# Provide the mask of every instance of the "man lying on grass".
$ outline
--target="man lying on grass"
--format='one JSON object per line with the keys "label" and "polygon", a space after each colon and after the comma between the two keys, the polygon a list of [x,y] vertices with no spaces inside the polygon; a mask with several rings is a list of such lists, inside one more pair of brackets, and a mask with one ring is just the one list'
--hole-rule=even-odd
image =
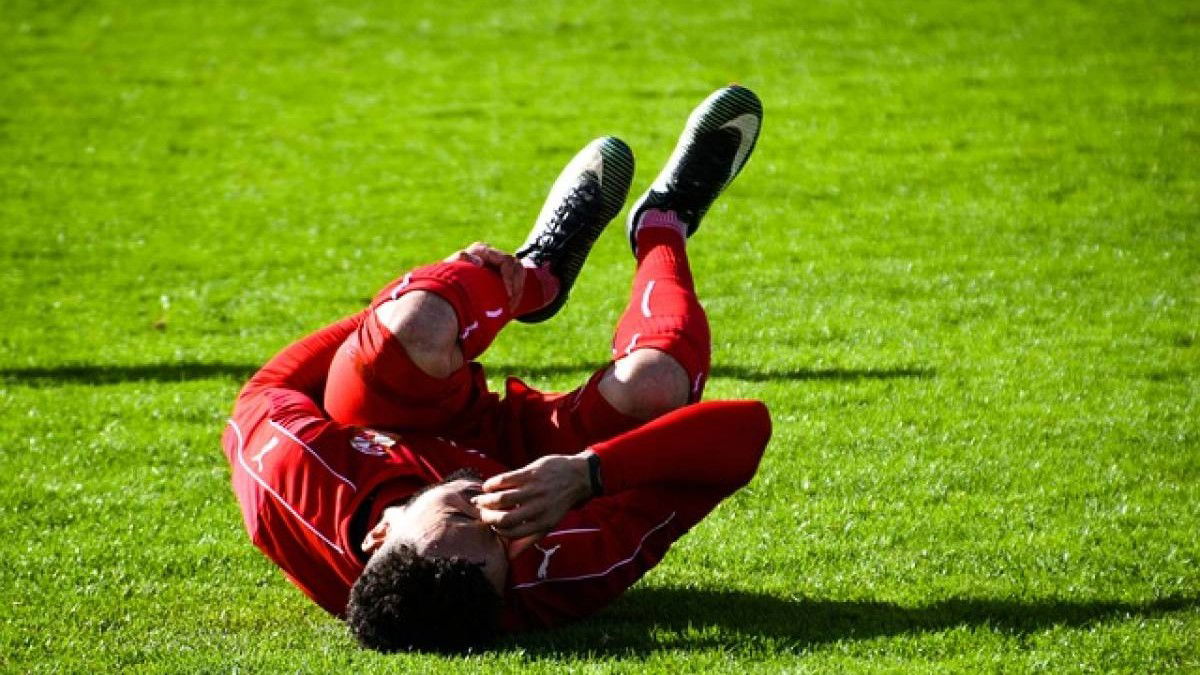
{"label": "man lying on grass", "polygon": [[752,91],[734,86],[717,91],[695,110],[668,165],[632,210],[627,233],[638,263],[631,298],[613,337],[613,361],[568,394],[542,393],[510,377],[503,398],[489,391],[477,358],[509,321],[542,322],[560,310],[594,241],[623,205],[632,178],[633,158],[624,142],[601,137],[583,149],[561,173],[525,245],[513,256],[476,243],[445,261],[413,270],[385,287],[365,309],[284,349],[251,378],[240,394],[223,440],[247,530],[255,544],[284,570],[290,580],[330,613],[345,617],[362,646],[386,651],[414,649],[457,650],[481,645],[500,632],[555,625],[595,612],[621,594],[662,558],[671,544],[753,476],[771,432],[767,408],[755,401],[698,402],[710,367],[710,335],[705,315],[695,295],[685,246],[712,202],[743,166],[756,141],[762,108]]}

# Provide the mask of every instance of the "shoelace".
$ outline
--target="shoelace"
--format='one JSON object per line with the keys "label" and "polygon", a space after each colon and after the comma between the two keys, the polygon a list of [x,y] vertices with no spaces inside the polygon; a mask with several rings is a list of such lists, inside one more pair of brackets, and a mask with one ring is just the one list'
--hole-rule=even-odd
{"label": "shoelace", "polygon": [[586,181],[580,185],[573,187],[566,197],[553,211],[546,227],[536,236],[532,248],[539,253],[546,253],[560,246],[567,235],[567,225],[582,214],[582,205],[595,200],[598,187],[594,181]]}

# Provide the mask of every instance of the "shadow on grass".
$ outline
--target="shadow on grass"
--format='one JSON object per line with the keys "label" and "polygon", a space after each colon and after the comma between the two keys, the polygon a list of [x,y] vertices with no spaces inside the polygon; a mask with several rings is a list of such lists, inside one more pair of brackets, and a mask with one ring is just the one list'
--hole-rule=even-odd
{"label": "shadow on grass", "polygon": [[85,384],[96,385],[143,381],[156,382],[175,382],[223,378],[241,380],[247,379],[258,369],[259,365],[217,362],[180,362],[155,364],[112,365],[67,364],[56,366],[38,366],[14,368],[0,368],[0,382],[14,382],[35,386],[53,386],[63,384]]}
{"label": "shadow on grass", "polygon": [[591,656],[646,655],[663,650],[745,649],[747,642],[765,642],[772,651],[799,652],[812,645],[844,640],[939,632],[959,627],[986,628],[1005,633],[1023,635],[1059,626],[1082,627],[1110,620],[1147,618],[1200,606],[1198,598],[1172,597],[1141,603],[1057,600],[1029,601],[965,598],[947,600],[915,608],[880,602],[845,602],[805,599],[788,600],[769,595],[740,591],[691,590],[676,588],[647,588],[633,590],[608,610],[592,620],[562,630],[531,633],[508,638],[499,649],[520,649],[533,656]]}

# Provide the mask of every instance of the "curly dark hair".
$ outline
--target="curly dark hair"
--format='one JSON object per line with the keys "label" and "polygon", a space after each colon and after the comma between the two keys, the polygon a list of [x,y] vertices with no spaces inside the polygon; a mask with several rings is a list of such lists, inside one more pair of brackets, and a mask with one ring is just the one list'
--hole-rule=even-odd
{"label": "curly dark hair", "polygon": [[489,643],[498,634],[501,599],[484,575],[480,565],[457,557],[445,558],[420,556],[410,546],[400,545],[392,550],[378,553],[384,557],[369,564],[352,587],[345,617],[352,633],[363,647],[384,652],[412,651],[460,652]]}

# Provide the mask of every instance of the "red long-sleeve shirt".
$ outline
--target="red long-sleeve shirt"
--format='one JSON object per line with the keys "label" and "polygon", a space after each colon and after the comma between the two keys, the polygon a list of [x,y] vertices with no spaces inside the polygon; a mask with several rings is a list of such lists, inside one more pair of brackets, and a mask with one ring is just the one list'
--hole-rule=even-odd
{"label": "red long-sleeve shirt", "polygon": [[[465,448],[433,435],[385,434],[331,422],[320,407],[325,376],[335,351],[366,314],[360,314],[323,329],[285,349],[254,376],[241,393],[222,441],[246,527],[256,546],[281,567],[290,580],[326,610],[340,616],[363,565],[353,533],[355,520],[373,525],[384,507],[402,500],[423,485],[438,481],[458,468],[471,467],[486,477],[514,469],[489,456],[487,449]],[[511,630],[557,624],[593,613],[613,600],[662,559],[669,546],[753,475],[771,431],[766,407],[755,401],[704,403],[688,406],[592,447],[600,457],[606,494],[571,511],[543,539],[511,561],[505,596],[504,626]]]}

